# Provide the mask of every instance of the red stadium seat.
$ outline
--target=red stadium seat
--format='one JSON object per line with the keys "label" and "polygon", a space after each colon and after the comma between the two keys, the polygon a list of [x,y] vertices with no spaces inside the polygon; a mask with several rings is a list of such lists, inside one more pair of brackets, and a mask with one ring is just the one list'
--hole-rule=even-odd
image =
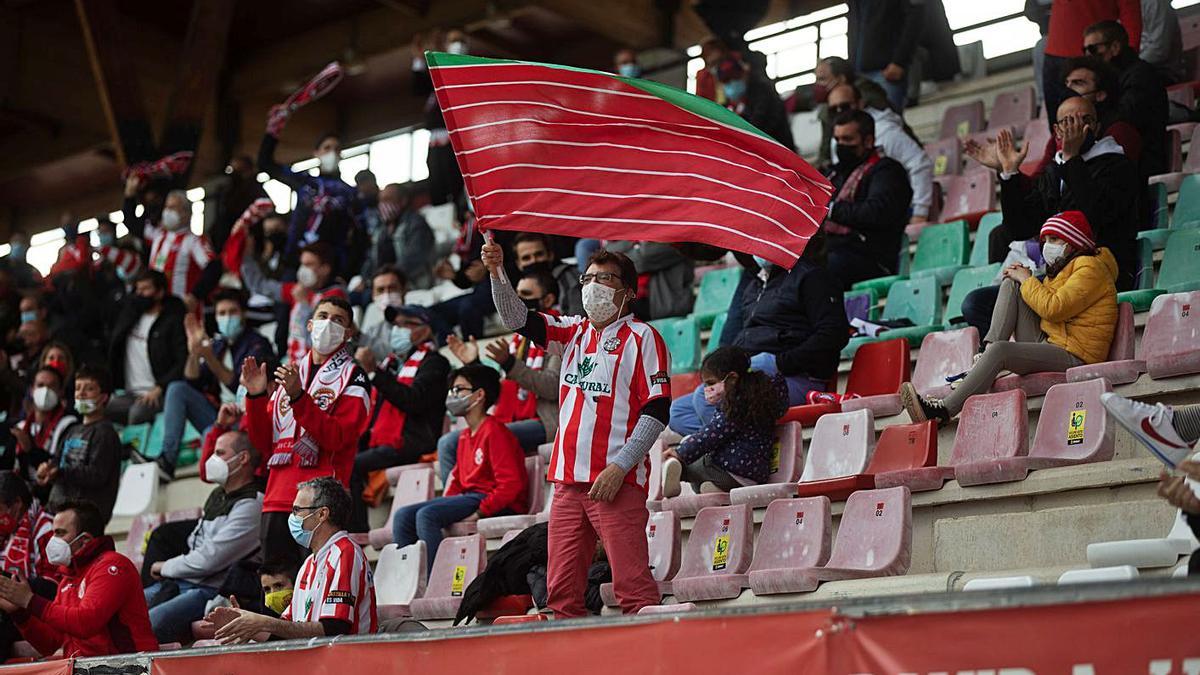
{"label": "red stadium seat", "polygon": [[1019,89],[1001,92],[996,95],[987,123],[989,131],[1005,127],[1012,127],[1019,133],[1023,132],[1026,125],[1034,119],[1035,103],[1035,97],[1033,87],[1027,86]]}
{"label": "red stadium seat", "polygon": [[972,229],[976,227],[980,218],[986,213],[995,209],[996,201],[995,172],[973,172],[957,177],[952,177],[946,182],[947,188],[944,204],[939,219],[942,223],[961,219],[967,221]]}
{"label": "red stadium seat", "polygon": [[936,423],[931,421],[909,424],[896,424],[885,427],[880,434],[866,473],[875,476],[890,472],[937,466],[938,459],[938,439]]}
{"label": "red stadium seat", "polygon": [[701,383],[701,377],[699,372],[686,373],[673,375],[670,378],[672,399],[678,398],[686,394],[692,393]]}
{"label": "red stadium seat", "polygon": [[399,473],[389,514],[383,526],[371,530],[367,535],[368,542],[377,549],[381,549],[392,542],[393,534],[392,520],[396,512],[401,508],[408,505],[430,500],[434,497],[434,472],[432,468],[403,471]]}
{"label": "red stadium seat", "polygon": [[514,615],[497,617],[492,621],[492,625],[498,625],[522,623],[533,622],[548,621],[549,619],[545,614],[538,613],[536,614]]}
{"label": "red stadium seat", "polygon": [[933,163],[934,176],[960,175],[962,167],[961,141],[956,136],[929,143],[924,146],[925,151]]}
{"label": "red stadium seat", "polygon": [[829,561],[832,539],[831,506],[828,497],[820,497],[776,500],[769,505],[763,520],[748,578],[749,584],[755,595],[762,595],[810,590],[796,585],[796,580],[813,568],[824,566]]}
{"label": "red stadium seat", "polygon": [[924,337],[912,376],[912,383],[921,395],[944,399],[952,391],[945,378],[965,372],[971,367],[974,355],[978,353],[979,339],[977,328],[968,327],[963,329],[942,331],[928,334]]}
{"label": "red stadium seat", "polygon": [[984,105],[982,101],[977,100],[971,102],[949,107],[944,111],[940,129],[939,139],[956,138],[962,138],[970,134],[984,129]]}
{"label": "red stadium seat", "polygon": [[1023,375],[1013,374],[1005,375],[996,379],[991,389],[994,392],[999,392],[1017,389],[1022,391],[1030,398],[1042,396],[1053,386],[1067,381],[1065,372],[1047,371]]}
{"label": "red stadium seat", "polygon": [[493,538],[502,536],[507,532],[514,529],[524,529],[536,523],[537,514],[542,507],[544,501],[545,469],[540,455],[533,455],[525,458],[525,465],[528,484],[526,514],[480,518],[477,522],[477,532],[486,538]]}
{"label": "red stadium seat", "polygon": [[[1066,370],[1067,382],[1079,382],[1102,377],[1114,385],[1131,383],[1137,380],[1147,367],[1144,359],[1135,359],[1135,319],[1133,305],[1124,302],[1119,304],[1119,315],[1107,361],[1095,364],[1082,365]],[[1196,147],[1200,149],[1200,143]]]}
{"label": "red stadium seat", "polygon": [[1020,166],[1021,172],[1031,177],[1040,165],[1048,146],[1053,140],[1048,124],[1045,119],[1033,119],[1026,125],[1022,143],[1029,145],[1029,150],[1025,161]]}
{"label": "red stadium seat", "polygon": [[1144,331],[1141,347],[1151,378],[1158,379],[1200,372],[1200,324],[1200,290],[1159,296],[1153,301]]}
{"label": "red stadium seat", "polygon": [[1017,389],[998,393],[976,395],[968,398],[960,414],[951,464],[954,468],[954,476],[962,486],[973,485],[983,477],[977,465],[991,463],[996,460],[1023,457],[1028,454],[1028,413],[1024,391]]}
{"label": "red stadium seat", "polygon": [[956,476],[962,484],[974,485],[1023,480],[1030,470],[1111,460],[1114,452],[1114,425],[1108,423],[1106,410],[1101,403],[1101,394],[1111,390],[1109,383],[1101,378],[1088,381],[1055,385],[1047,394],[1040,413],[1032,447],[1027,457],[1019,456],[969,464],[956,467]]}
{"label": "red stadium seat", "polygon": [[840,501],[856,490],[869,488],[874,485],[869,476],[863,475],[872,455],[875,443],[873,415],[870,410],[865,409],[857,411],[827,415],[821,418],[814,429],[809,446],[809,452],[796,493],[802,497],[826,496],[835,501]]}
{"label": "red stadium seat", "polygon": [[840,403],[820,403],[791,406],[779,422],[797,422],[806,427],[811,426],[824,414],[861,409],[870,409],[879,416],[898,414],[902,408],[898,393],[900,384],[908,379],[911,361],[909,344],[903,338],[862,344],[855,353],[846,385],[846,394],[856,394],[861,398],[844,400]]}
{"label": "red stadium seat", "polygon": [[417,462],[419,463],[407,464],[388,468],[385,470],[388,483],[392,486],[396,485],[402,472],[409,470],[424,469],[435,469],[434,464],[427,462]]}
{"label": "red stadium seat", "polygon": [[730,493],[730,502],[734,504],[744,503],[756,507],[765,506],[775,500],[794,496],[796,488],[795,484],[803,465],[803,445],[802,428],[797,422],[776,426],[772,463],[772,471],[765,484],[735,488]]}
{"label": "red stadium seat", "polygon": [[[650,514],[647,523],[646,533],[648,546],[648,556],[652,575],[658,584],[660,594],[667,595],[672,594],[672,580],[679,570],[681,561],[682,539],[679,515],[671,511],[663,511]],[[614,607],[619,606],[612,583],[608,582],[601,585],[600,590],[601,597],[607,606]]]}
{"label": "red stadium seat", "polygon": [[737,597],[748,582],[748,571],[753,553],[753,530],[752,509],[746,504],[703,508],[696,516],[683,555],[682,564],[672,586],[675,599],[685,602],[731,598]]}
{"label": "red stadium seat", "polygon": [[521,615],[534,606],[532,596],[528,594],[508,595],[498,597],[477,613],[476,618],[480,620],[493,620],[505,616]]}
{"label": "red stadium seat", "polygon": [[674,614],[695,611],[697,608],[695,604],[691,602],[678,603],[659,605],[652,605],[641,608],[638,612],[638,615],[651,615]]}
{"label": "red stadium seat", "polygon": [[418,620],[451,619],[456,615],[465,588],[482,572],[486,565],[486,540],[478,534],[446,538],[441,542],[430,574],[426,591],[422,597],[413,600],[411,604],[412,616]]}

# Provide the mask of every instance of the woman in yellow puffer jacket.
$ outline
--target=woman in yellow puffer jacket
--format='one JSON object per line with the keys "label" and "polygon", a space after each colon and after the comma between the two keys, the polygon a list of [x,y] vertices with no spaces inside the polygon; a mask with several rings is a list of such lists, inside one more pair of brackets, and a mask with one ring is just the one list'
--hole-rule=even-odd
{"label": "woman in yellow puffer jacket", "polygon": [[1045,280],[1039,280],[1024,266],[1014,264],[1005,269],[989,332],[981,344],[981,355],[952,394],[941,401],[921,397],[910,383],[904,383],[900,391],[905,407],[914,421],[935,420],[941,425],[956,417],[969,395],[988,392],[998,372],[1006,370],[1019,374],[1065,370],[1071,367],[1103,361],[1107,358],[1118,315],[1115,284],[1118,268],[1114,257],[1108,249],[1096,247],[1090,225],[1082,211],[1067,211],[1049,218],[1039,231],[1047,272]]}

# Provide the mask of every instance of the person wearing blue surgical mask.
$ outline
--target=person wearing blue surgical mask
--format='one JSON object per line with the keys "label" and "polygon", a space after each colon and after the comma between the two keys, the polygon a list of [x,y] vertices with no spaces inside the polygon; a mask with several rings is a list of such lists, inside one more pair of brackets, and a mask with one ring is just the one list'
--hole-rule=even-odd
{"label": "person wearing blue surgical mask", "polygon": [[188,346],[188,356],[184,366],[184,379],[172,382],[167,386],[164,398],[162,452],[154,461],[158,466],[160,480],[167,482],[173,478],[186,423],[190,422],[195,430],[203,432],[217,420],[218,404],[237,402],[238,372],[234,364],[241,364],[249,355],[261,362],[274,363],[275,356],[267,339],[245,325],[246,301],[243,292],[233,289],[223,289],[215,296],[214,313],[217,332],[210,337],[200,319],[190,314],[185,317]]}
{"label": "person wearing blue surgical mask", "polygon": [[28,236],[22,232],[14,232],[9,241],[9,253],[0,259],[0,266],[6,269],[12,276],[12,282],[19,289],[26,289],[38,287],[42,282],[42,278],[39,272],[26,261],[27,254],[29,250],[29,243]]}
{"label": "person wearing blue surgical mask", "polygon": [[621,49],[616,53],[614,61],[616,72],[623,77],[632,78],[640,78],[642,75],[642,70],[640,66],[637,62],[637,53],[630,49]]}
{"label": "person wearing blue surgical mask", "polygon": [[787,148],[794,151],[795,146],[786,109],[774,86],[761,71],[754,70],[735,53],[722,59],[716,66],[717,79],[723,93],[726,107]]}

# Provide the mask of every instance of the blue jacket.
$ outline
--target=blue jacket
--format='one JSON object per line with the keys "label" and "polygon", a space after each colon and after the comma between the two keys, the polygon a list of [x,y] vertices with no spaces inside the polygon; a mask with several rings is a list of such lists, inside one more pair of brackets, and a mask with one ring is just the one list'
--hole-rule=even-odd
{"label": "blue jacket", "polygon": [[215,357],[222,360],[227,350],[232,350],[232,371],[231,382],[219,383],[214,374],[206,364],[202,364],[200,375],[197,379],[189,381],[192,385],[210,395],[220,398],[220,384],[224,384],[232,391],[237,391],[239,381],[240,365],[246,357],[253,356],[261,363],[268,363],[268,372],[273,372],[277,360],[269,341],[255,330],[247,326],[242,331],[236,340],[231,344],[219,334],[214,338],[212,347]]}

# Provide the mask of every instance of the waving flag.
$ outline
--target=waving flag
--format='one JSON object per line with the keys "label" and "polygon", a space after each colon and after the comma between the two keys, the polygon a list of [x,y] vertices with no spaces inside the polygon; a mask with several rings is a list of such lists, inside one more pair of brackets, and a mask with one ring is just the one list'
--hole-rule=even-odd
{"label": "waving flag", "polygon": [[429,52],[427,62],[468,193],[481,227],[605,239],[704,243],[758,255],[790,268],[822,221],[832,189],[824,177],[795,154],[720,105],[659,83],[568,67]]}

